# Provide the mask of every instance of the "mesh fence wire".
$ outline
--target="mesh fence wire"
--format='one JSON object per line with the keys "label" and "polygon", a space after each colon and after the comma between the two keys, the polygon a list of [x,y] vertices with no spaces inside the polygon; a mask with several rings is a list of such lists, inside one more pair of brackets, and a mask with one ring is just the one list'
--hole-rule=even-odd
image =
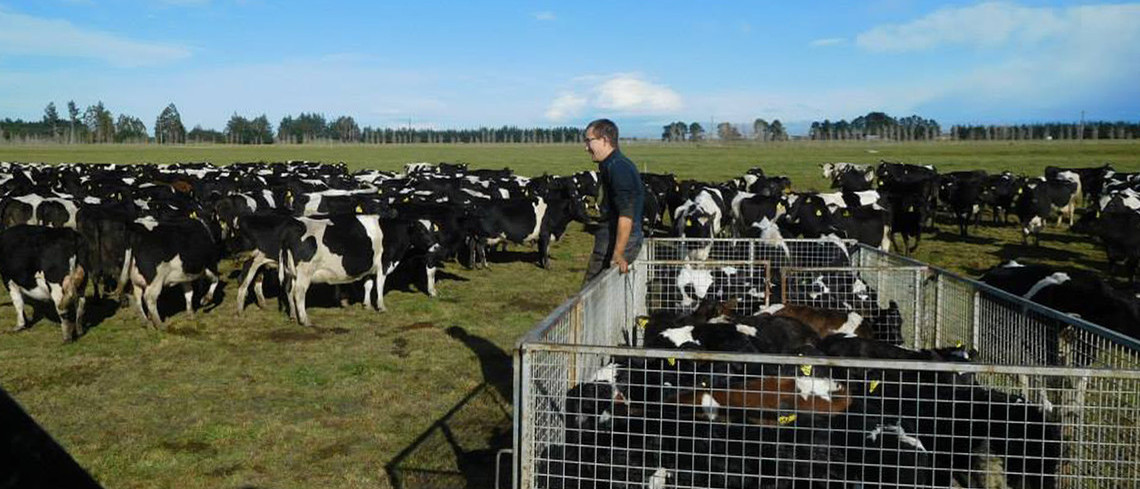
{"label": "mesh fence wire", "polygon": [[[787,249],[754,240],[717,240],[707,243],[711,262],[685,261],[696,240],[650,240],[630,275],[607,274],[558,309],[520,342],[516,363],[516,487],[1073,487],[1136,487],[1140,476],[1140,368],[1135,341],[938,269],[869,248],[833,242],[786,241]],[[976,349],[974,363],[905,362],[821,357],[784,357],[638,349],[635,316],[658,310],[685,312],[692,307],[675,281],[687,267],[691,272],[733,268],[743,276],[766,277],[766,300],[819,300],[811,286],[784,294],[784,283],[834,272],[840,281],[855,277],[875,292],[878,308],[897,304],[902,345],[919,349],[960,345]],[[729,295],[749,292],[737,286]]]}

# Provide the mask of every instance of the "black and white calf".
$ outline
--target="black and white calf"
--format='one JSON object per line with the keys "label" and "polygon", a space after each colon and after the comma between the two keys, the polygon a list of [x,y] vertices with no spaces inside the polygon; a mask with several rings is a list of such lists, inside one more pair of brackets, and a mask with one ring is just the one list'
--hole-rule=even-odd
{"label": "black and white calf", "polygon": [[537,243],[539,251],[539,265],[548,269],[550,265],[549,247],[552,241],[560,239],[565,232],[568,225],[572,220],[584,221],[584,211],[581,201],[573,198],[566,198],[552,195],[547,197],[535,197],[531,199],[513,199],[483,203],[473,211],[474,215],[475,236],[471,244],[471,264],[480,263],[486,268],[486,247],[509,241],[518,244],[526,244]]}
{"label": "black and white calf", "polygon": [[863,191],[871,189],[875,178],[874,168],[870,165],[840,162],[838,163],[825,163],[821,165],[823,177],[831,181],[832,188],[838,188],[844,191]]}
{"label": "black and white calf", "polygon": [[203,221],[196,218],[160,221],[150,217],[144,217],[135,220],[128,228],[128,245],[119,282],[121,286],[131,285],[133,302],[144,321],[149,321],[156,329],[163,325],[158,309],[158,297],[167,285],[180,284],[185,297],[186,313],[193,315],[194,281],[205,277],[210,283],[206,294],[201,301],[202,306],[211,302],[219,281],[218,263],[224,251],[220,238],[220,229],[216,223]]}
{"label": "black and white calf", "polygon": [[[82,333],[82,322],[85,303],[87,245],[83,237],[73,230],[21,225],[0,231],[0,277],[9,291],[16,314],[15,331],[27,327],[24,310],[25,298],[52,303],[61,321],[61,327],[64,341],[72,341]],[[74,307],[74,316],[69,318]]]}

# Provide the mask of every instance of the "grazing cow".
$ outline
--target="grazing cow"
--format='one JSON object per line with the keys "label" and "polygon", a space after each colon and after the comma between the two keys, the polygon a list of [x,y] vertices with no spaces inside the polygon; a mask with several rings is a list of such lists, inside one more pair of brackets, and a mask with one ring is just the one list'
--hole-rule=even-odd
{"label": "grazing cow", "polygon": [[951,172],[942,176],[942,185],[940,196],[949,207],[956,220],[962,238],[968,237],[968,227],[972,220],[976,227],[979,217],[981,198],[988,176],[985,171],[955,172]]}
{"label": "grazing cow", "polygon": [[411,249],[428,249],[431,245],[431,238],[420,222],[401,219],[384,219],[377,215],[352,215],[346,214],[320,218],[299,218],[296,222],[282,227],[281,254],[279,261],[279,279],[284,286],[291,317],[295,316],[302,325],[311,326],[305,304],[308,288],[315,283],[338,284],[352,283],[364,278],[364,307],[373,308],[373,289],[376,293],[375,309],[385,311],[383,292],[386,278],[408,254]]}
{"label": "grazing cow", "polygon": [[[19,225],[0,231],[0,276],[9,292],[16,314],[15,330],[27,328],[24,309],[25,297],[33,300],[51,302],[60,319],[63,341],[74,341],[82,332],[82,323],[85,304],[87,243],[79,233],[71,229],[61,229],[36,226]],[[70,315],[74,305],[74,316]]]}
{"label": "grazing cow", "polygon": [[138,218],[128,226],[128,245],[119,282],[121,286],[131,285],[133,302],[144,322],[148,321],[156,329],[164,325],[158,309],[158,299],[164,287],[174,284],[181,284],[185,300],[186,312],[192,316],[194,312],[193,296],[194,292],[193,282],[204,277],[210,282],[207,292],[199,304],[206,305],[213,301],[214,294],[219,281],[218,263],[224,251],[220,236],[220,228],[216,223],[204,221],[197,218],[159,221],[151,217]]}
{"label": "grazing cow", "polygon": [[993,224],[1005,224],[1008,218],[1009,213],[1014,207],[1014,201],[1017,194],[1017,189],[1021,187],[1021,181],[1010,172],[1006,171],[998,175],[991,175],[987,177],[979,201],[991,208]]}

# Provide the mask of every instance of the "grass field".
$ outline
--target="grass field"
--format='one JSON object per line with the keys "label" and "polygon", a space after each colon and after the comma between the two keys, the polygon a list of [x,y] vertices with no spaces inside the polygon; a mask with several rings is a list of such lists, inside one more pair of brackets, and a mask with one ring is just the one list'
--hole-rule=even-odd
{"label": "grass field", "polygon": [[[146,330],[135,313],[106,302],[91,308],[99,322],[75,344],[61,345],[58,324],[43,320],[27,331],[8,333],[14,315],[9,301],[0,302],[0,385],[106,487],[254,487],[277,488],[328,487],[490,487],[496,449],[510,445],[510,351],[518,338],[578,288],[593,238],[573,226],[565,240],[553,246],[553,270],[537,269],[532,251],[519,248],[493,261],[491,270],[468,271],[450,262],[440,274],[439,297],[431,300],[409,281],[390,280],[386,314],[334,307],[330,295],[310,300],[315,329],[298,327],[276,310],[249,309],[238,317],[233,297],[235,279],[227,278],[221,305],[192,317],[180,312],[178,292],[164,296],[168,331]],[[982,168],[1038,175],[1046,165],[1083,166],[1112,162],[1119,171],[1140,171],[1140,142],[1064,143],[1002,143],[982,143],[698,145],[629,144],[625,154],[649,171],[714,181],[735,177],[754,166],[792,177],[796,189],[825,188],[817,166],[824,161],[876,162],[881,159],[935,165],[942,171]],[[352,168],[398,169],[410,161],[462,161],[481,168],[509,167],[522,175],[565,174],[594,167],[580,145],[492,145],[484,146],[417,145],[409,146],[187,146],[0,146],[0,161],[87,162],[128,163],[190,161],[230,162],[299,159],[346,163]],[[972,277],[1006,258],[1104,270],[1104,253],[1085,238],[1052,226],[1043,234],[1040,248],[1022,246],[1017,228],[983,226],[968,240],[959,240],[952,225],[941,223],[937,234],[927,236],[915,257]]]}

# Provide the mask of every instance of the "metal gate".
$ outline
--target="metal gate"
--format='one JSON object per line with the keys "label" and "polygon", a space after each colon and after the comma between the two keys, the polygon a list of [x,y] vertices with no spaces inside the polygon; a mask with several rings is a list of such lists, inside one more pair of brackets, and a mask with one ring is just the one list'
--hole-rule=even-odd
{"label": "metal gate", "polygon": [[[650,487],[1061,487],[1082,488],[1135,487],[1140,477],[1140,358],[1136,341],[919,262],[846,243],[803,241],[784,250],[752,239],[697,242],[652,239],[628,276],[609,271],[552,313],[520,342],[515,357],[515,488]],[[896,302],[905,346],[975,348],[973,361],[912,361],[735,354],[638,348],[636,316],[657,310],[683,310],[686,294],[667,295],[669,276],[676,278],[687,267],[695,272],[727,267],[779,286],[781,299],[812,301],[815,290],[796,287],[802,278],[830,272],[855,277],[876,293],[873,302],[882,308]],[[692,246],[710,246],[710,262],[696,263],[683,259]],[[724,293],[732,297],[749,291],[728,287]],[[770,302],[777,293],[771,289],[763,297]]]}

